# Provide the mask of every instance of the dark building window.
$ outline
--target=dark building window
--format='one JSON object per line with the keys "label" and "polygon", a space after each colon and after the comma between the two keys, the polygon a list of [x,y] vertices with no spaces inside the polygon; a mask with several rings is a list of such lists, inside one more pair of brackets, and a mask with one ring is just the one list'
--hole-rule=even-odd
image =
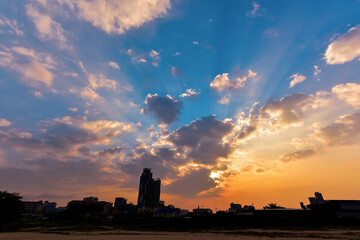
{"label": "dark building window", "polygon": [[161,180],[159,179],[153,179],[152,176],[151,169],[147,168],[144,168],[142,174],[140,178],[139,190],[138,203],[138,207],[154,208],[158,206],[159,205],[160,197],[160,190]]}

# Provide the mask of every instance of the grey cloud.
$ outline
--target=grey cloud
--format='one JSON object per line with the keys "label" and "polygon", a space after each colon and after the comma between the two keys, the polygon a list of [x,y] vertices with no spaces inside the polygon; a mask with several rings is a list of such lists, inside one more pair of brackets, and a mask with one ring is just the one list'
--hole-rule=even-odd
{"label": "grey cloud", "polygon": [[296,123],[300,120],[300,116],[302,113],[302,109],[305,105],[312,97],[311,95],[307,95],[302,93],[297,93],[295,94],[289,95],[279,100],[271,100],[269,101],[261,108],[260,113],[261,114],[265,117],[267,117],[270,112],[280,112],[279,119],[277,120],[281,123],[288,124]]}
{"label": "grey cloud", "polygon": [[116,146],[118,147],[110,148],[112,147],[107,147],[106,149],[100,152],[99,151],[99,156],[113,155],[116,154],[120,153],[122,149],[120,146]]}
{"label": "grey cloud", "polygon": [[255,127],[257,126],[249,125],[245,125],[247,126],[243,126],[240,132],[237,137],[239,139],[244,139],[248,137],[254,132],[255,132],[257,128]]}
{"label": "grey cloud", "polygon": [[116,176],[114,174],[103,171],[101,163],[83,159],[63,161],[48,157],[45,159],[41,159],[37,161],[24,162],[22,168],[19,167],[15,168],[0,168],[0,182],[2,183],[2,187],[9,189],[20,189],[16,191],[23,191],[44,192],[49,191],[50,188],[59,191],[65,190],[69,193],[71,192],[75,193],[81,188],[96,186],[112,185],[118,181]]}
{"label": "grey cloud", "polygon": [[207,164],[214,164],[219,157],[223,157],[225,158],[229,156],[232,151],[229,144],[222,144],[221,142],[215,141],[211,139],[204,139],[196,148],[192,150],[192,151],[189,155],[189,157],[195,160],[200,163]]}
{"label": "grey cloud", "polygon": [[[30,151],[56,151],[61,150],[63,155],[63,153],[67,152],[77,145],[82,144],[92,143],[97,141],[101,139],[101,137],[94,133],[90,131],[78,128],[62,123],[58,123],[44,133],[40,134],[35,137],[21,137],[5,132],[0,132],[0,141],[9,147],[16,148],[25,148]],[[80,148],[77,150],[85,154],[86,149],[84,148]]]}
{"label": "grey cloud", "polygon": [[180,178],[169,185],[163,187],[164,192],[183,196],[191,198],[196,197],[197,194],[203,191],[208,190],[216,186],[216,185],[215,181],[211,178],[209,176],[210,174],[210,170],[206,169],[202,169],[198,170],[194,170],[188,174]]}
{"label": "grey cloud", "polygon": [[194,147],[198,145],[202,140],[207,138],[215,141],[219,141],[226,135],[231,132],[234,126],[231,122],[228,122],[217,120],[215,115],[210,115],[212,116],[203,117],[197,120],[193,121],[190,125],[186,125],[178,129],[169,135],[168,140],[172,142],[178,146],[183,146]]}
{"label": "grey cloud", "polygon": [[90,153],[90,149],[89,148],[85,146],[80,146],[82,147],[78,147],[77,150],[78,152],[85,156],[88,156]]}
{"label": "grey cloud", "polygon": [[221,121],[215,119],[215,115],[210,115],[212,116],[204,117],[192,122],[191,124],[180,128],[175,131],[168,136],[168,140],[170,141],[179,147],[189,147],[190,151],[188,155],[193,161],[206,164],[214,164],[219,157],[226,157],[230,154],[232,150],[228,144],[222,142],[223,137],[230,133],[234,126],[231,122]]}
{"label": "grey cloud", "polygon": [[285,154],[280,156],[280,161],[287,162],[293,161],[294,160],[303,159],[311,156],[315,154],[316,152],[316,150],[312,148],[307,148],[309,149],[304,149],[295,151],[290,153]]}
{"label": "grey cloud", "polygon": [[353,113],[343,116],[336,122],[325,127],[321,128],[316,131],[316,136],[325,143],[330,146],[335,145],[344,145],[353,143],[354,138],[360,134],[360,112],[356,112],[358,113]]}
{"label": "grey cloud", "polygon": [[183,105],[181,101],[173,98],[169,95],[165,96],[160,96],[156,94],[153,95],[149,94],[148,95],[145,101],[145,104],[147,104],[147,109],[145,109],[144,113],[150,113],[160,122],[158,123],[163,123],[169,125],[175,121],[176,120],[178,120],[178,115],[180,115]]}
{"label": "grey cloud", "polygon": [[289,125],[294,124],[300,123],[303,115],[309,104],[313,98],[313,95],[308,95],[301,93],[297,93],[295,94],[289,95],[277,100],[270,100],[257,110],[252,111],[249,115],[247,119],[249,122],[248,124],[244,124],[238,134],[237,139],[245,139],[252,135],[259,129],[266,128],[266,130],[270,130],[274,131],[282,128]]}

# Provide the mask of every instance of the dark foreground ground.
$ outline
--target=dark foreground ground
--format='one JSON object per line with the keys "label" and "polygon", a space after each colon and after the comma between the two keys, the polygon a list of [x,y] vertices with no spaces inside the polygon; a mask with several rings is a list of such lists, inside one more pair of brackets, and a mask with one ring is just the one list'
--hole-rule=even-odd
{"label": "dark foreground ground", "polygon": [[29,229],[18,232],[0,233],[0,240],[14,240],[18,239],[27,240],[33,239],[44,240],[65,240],[69,239],[74,240],[136,240],[197,240],[220,239],[224,240],[231,239],[251,240],[290,239],[303,240],[312,239],[316,239],[320,240],[325,239],[352,239],[350,240],[360,239],[360,230],[347,228],[348,229],[336,229],[330,228],[319,230],[308,230],[304,229],[300,230],[272,229],[254,229],[232,230],[219,230],[215,231],[211,230],[207,231],[191,232],[180,232],[134,231],[116,230],[107,228],[105,231],[69,231],[65,229],[55,228],[42,229],[37,228],[33,229]]}
{"label": "dark foreground ground", "polygon": [[56,218],[43,220],[24,220],[3,224],[0,229],[0,240],[6,240],[20,239],[59,240],[71,239],[78,240],[86,239],[109,240],[142,240],[175,239],[195,240],[218,239],[240,239],[247,240],[258,239],[262,240],[275,239],[360,239],[360,220],[354,219],[339,219],[329,216],[316,216],[306,212],[296,215],[279,213],[268,215],[256,215],[251,217],[235,216],[210,216],[186,218],[156,218],[148,216],[113,216],[111,217],[81,216],[57,219]]}

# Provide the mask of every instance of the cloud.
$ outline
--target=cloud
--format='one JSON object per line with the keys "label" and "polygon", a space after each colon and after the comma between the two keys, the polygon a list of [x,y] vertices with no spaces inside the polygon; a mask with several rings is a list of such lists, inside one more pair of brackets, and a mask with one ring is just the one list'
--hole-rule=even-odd
{"label": "cloud", "polygon": [[197,93],[196,89],[187,89],[186,92],[181,94],[180,97],[184,98],[188,98],[192,100],[196,100],[199,95],[200,95],[200,91],[198,92]]}
{"label": "cloud", "polygon": [[288,95],[280,99],[274,100],[270,100],[261,107],[255,110],[256,103],[251,109],[248,115],[242,113],[237,116],[237,140],[245,140],[257,133],[266,134],[272,134],[290,126],[298,126],[302,124],[302,120],[307,110],[315,108],[322,103],[318,103],[320,100],[312,95],[308,95],[300,93],[295,93],[297,94]]}
{"label": "cloud", "polygon": [[11,122],[5,119],[1,118],[0,119],[0,127],[7,127],[11,125]]}
{"label": "cloud", "polygon": [[62,0],[58,0],[61,4],[65,4],[73,10],[77,12],[79,18],[89,22],[94,26],[99,28],[109,34],[115,33],[116,34],[124,34],[128,29],[139,27],[148,22],[160,17],[163,17],[171,7],[169,0],[119,0],[97,1],[92,1],[80,0],[74,1]]}
{"label": "cloud", "polygon": [[337,85],[332,88],[332,91],[337,97],[339,99],[346,102],[348,104],[357,109],[360,109],[360,84],[354,83],[347,83],[345,84],[341,84]]}
{"label": "cloud", "polygon": [[184,196],[189,198],[193,198],[197,196],[200,192],[207,190],[216,186],[217,185],[214,179],[210,178],[210,170],[208,169],[200,169],[198,170],[194,170],[182,177],[178,179],[169,185],[163,187],[164,191],[164,192]]}
{"label": "cloud", "polygon": [[179,52],[175,52],[177,53],[173,53],[172,56],[178,56],[182,54]]}
{"label": "cloud", "polygon": [[34,23],[40,39],[45,40],[53,40],[57,41],[60,47],[64,49],[69,48],[67,44],[67,40],[65,36],[65,32],[64,30],[59,23],[53,20],[50,15],[41,13],[40,12],[37,8],[32,5],[28,4],[26,7],[26,13],[27,15]]}
{"label": "cloud", "polygon": [[[119,180],[115,175],[105,171],[101,163],[83,159],[79,159],[68,161],[63,161],[56,159],[56,156],[47,156],[46,159],[35,160],[30,163],[24,162],[24,167],[16,167],[0,168],[0,180],[3,186],[5,186],[10,189],[20,189],[20,191],[25,192],[30,191],[32,194],[47,191],[49,190],[49,183],[51,183],[51,189],[55,189],[60,192],[64,191],[68,195],[71,193],[77,194],[85,189],[94,188],[94,186],[107,186],[119,182]],[[18,182],[22,182],[21,186],[19,186]]]}
{"label": "cloud", "polygon": [[279,36],[278,35],[278,32],[274,29],[270,28],[268,29],[264,32],[266,36],[270,38],[275,37]]}
{"label": "cloud", "polygon": [[253,125],[243,125],[241,128],[240,132],[237,137],[239,139],[246,139],[248,137],[257,130],[257,127]]}
{"label": "cloud", "polygon": [[34,95],[34,96],[38,98],[42,98],[43,96],[43,94],[39,91],[30,91],[30,93]]}
{"label": "cloud", "polygon": [[226,135],[232,131],[233,125],[231,122],[221,121],[222,120],[217,120],[215,115],[210,115],[212,116],[203,117],[188,124],[176,130],[168,136],[168,140],[172,142],[178,146],[186,146],[191,147],[198,146],[202,140],[207,138],[212,139],[217,141],[222,139]]}
{"label": "cloud", "polygon": [[233,79],[229,79],[228,74],[229,73],[218,74],[210,84],[210,86],[213,90],[221,92],[221,91],[228,90],[230,91],[238,89],[244,87],[247,80],[251,78],[254,79],[257,75],[257,73],[249,69],[247,75],[242,77],[237,77]]}
{"label": "cloud", "polygon": [[97,75],[93,74],[89,74],[88,79],[90,87],[94,90],[101,88],[111,89],[115,90],[117,85],[117,82],[113,80],[109,79],[108,79],[102,74]]}
{"label": "cloud", "polygon": [[219,103],[222,104],[228,104],[229,103],[229,99],[225,96],[224,95],[221,99],[220,97]]}
{"label": "cloud", "polygon": [[154,50],[151,50],[149,54],[150,57],[155,61],[159,61],[161,59],[160,54],[160,53]]}
{"label": "cloud", "polygon": [[81,97],[89,100],[93,102],[97,101],[98,100],[103,100],[103,98],[99,95],[91,88],[89,86],[85,87],[81,92],[80,95]]}
{"label": "cloud", "polygon": [[175,66],[172,66],[171,69],[171,73],[174,77],[178,77],[182,75],[183,74],[183,70]]}
{"label": "cloud", "polygon": [[189,148],[188,156],[195,162],[206,164],[214,164],[219,157],[223,157],[225,158],[230,154],[232,150],[228,144],[223,142],[223,138],[229,134],[230,134],[234,126],[231,122],[227,121],[221,121],[215,119],[215,114],[207,117],[203,117],[200,119],[193,121],[190,125],[186,125],[176,130],[167,137],[167,140],[171,142],[178,147],[185,147]]}
{"label": "cloud", "polygon": [[122,150],[122,148],[118,146],[113,148],[112,147],[108,147],[104,150],[99,152],[98,154],[101,156],[112,155],[120,153]]}
{"label": "cloud", "polygon": [[35,52],[34,50],[25,48],[23,47],[17,46],[10,49],[9,48],[3,49],[6,51],[0,51],[0,66],[12,69],[22,74],[24,82],[29,85],[33,87],[39,88],[43,84],[48,87],[51,87],[53,82],[53,73],[50,71],[54,69],[56,64],[50,55]]}
{"label": "cloud", "polygon": [[330,146],[346,145],[354,143],[354,139],[360,134],[360,113],[350,113],[352,114],[347,114],[340,117],[340,119],[331,124],[327,126],[316,129],[315,136],[327,145]]}
{"label": "cloud", "polygon": [[349,31],[344,34],[331,43],[328,47],[324,55],[324,59],[325,59],[327,64],[342,64],[353,60],[360,57],[360,24],[348,30]]}
{"label": "cloud", "polygon": [[278,100],[271,100],[264,104],[264,106],[260,109],[259,118],[263,121],[261,122],[266,122],[274,128],[282,127],[280,126],[285,125],[291,125],[299,123],[301,119],[300,117],[308,106],[309,102],[313,96],[300,93],[290,95],[286,96]]}
{"label": "cloud", "polygon": [[255,17],[259,17],[264,15],[266,11],[266,9],[260,7],[260,4],[256,2],[253,2],[252,5],[253,9],[249,12],[246,13],[247,16]]}
{"label": "cloud", "polygon": [[23,36],[24,34],[25,33],[21,30],[20,29],[19,25],[17,21],[13,19],[14,20],[11,20],[3,16],[0,16],[0,25],[7,26],[11,29],[7,32],[11,34],[16,34],[18,36]]}
{"label": "cloud", "polygon": [[316,76],[320,73],[321,73],[322,70],[316,65],[314,65],[314,76]]}
{"label": "cloud", "polygon": [[110,61],[109,63],[108,61],[109,66],[115,69],[121,70],[120,69],[119,65],[115,62]]}
{"label": "cloud", "polygon": [[169,125],[176,120],[178,120],[178,115],[180,115],[181,110],[183,106],[182,102],[178,100],[173,98],[169,95],[165,96],[160,96],[156,94],[152,95],[148,94],[146,98],[145,103],[147,105],[147,109],[144,109],[144,113],[150,113],[160,122],[158,123],[163,123],[167,125]]}
{"label": "cloud", "polygon": [[289,162],[294,160],[303,159],[311,156],[315,154],[316,152],[316,150],[311,148],[307,149],[298,150],[293,152],[292,152],[284,154],[279,157],[279,160],[285,162]]}
{"label": "cloud", "polygon": [[68,108],[69,111],[73,112],[77,112],[79,110],[76,108]]}
{"label": "cloud", "polygon": [[195,45],[199,45],[199,43],[200,42],[196,41],[191,42]]}
{"label": "cloud", "polygon": [[293,75],[288,78],[293,79],[290,83],[289,88],[291,88],[295,86],[295,85],[300,83],[304,81],[306,78],[307,77],[300,74],[297,73]]}
{"label": "cloud", "polygon": [[101,120],[98,120],[94,121],[84,121],[80,126],[84,129],[90,130],[91,131],[95,133],[103,133],[104,136],[112,138],[114,136],[120,135],[124,133],[125,132],[132,132],[134,131],[133,126],[133,124],[128,124],[121,122],[117,121]]}

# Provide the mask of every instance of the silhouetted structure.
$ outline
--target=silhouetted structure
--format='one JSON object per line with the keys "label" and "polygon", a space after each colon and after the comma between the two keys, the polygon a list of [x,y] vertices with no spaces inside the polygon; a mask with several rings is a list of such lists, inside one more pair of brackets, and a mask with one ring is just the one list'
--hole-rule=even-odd
{"label": "silhouetted structure", "polygon": [[315,192],[315,198],[313,197],[309,197],[309,201],[310,203],[307,207],[317,214],[326,215],[333,215],[339,218],[360,218],[360,201],[358,200],[324,200],[324,199],[321,193],[317,192]]}
{"label": "silhouetted structure", "polygon": [[43,209],[44,205],[43,201],[22,201],[22,206],[21,213],[26,216],[41,216],[43,212]]}
{"label": "silhouetted structure", "polygon": [[245,205],[243,208],[241,204],[239,204],[231,203],[228,212],[232,214],[239,215],[252,215],[255,210],[255,208],[253,206]]}
{"label": "silhouetted structure", "polygon": [[142,174],[140,178],[139,190],[138,201],[138,207],[147,208],[154,208],[158,206],[159,205],[160,197],[160,190],[161,180],[159,179],[153,179],[152,176],[151,169],[147,168],[144,168]]}
{"label": "silhouetted structure", "polygon": [[55,212],[56,210],[57,203],[56,202],[52,202],[46,201],[45,200],[43,208],[43,212],[47,213],[50,212]]}
{"label": "silhouetted structure", "polygon": [[193,214],[197,216],[206,216],[214,214],[212,213],[214,212],[210,209],[204,208],[200,208],[199,205],[197,209],[193,209]]}
{"label": "silhouetted structure", "polygon": [[68,203],[67,208],[68,212],[72,214],[90,214],[94,215],[105,214],[109,214],[109,212],[112,206],[112,204],[108,202],[102,201],[98,201],[98,197],[87,197],[82,200],[83,201],[77,200],[73,200]]}

